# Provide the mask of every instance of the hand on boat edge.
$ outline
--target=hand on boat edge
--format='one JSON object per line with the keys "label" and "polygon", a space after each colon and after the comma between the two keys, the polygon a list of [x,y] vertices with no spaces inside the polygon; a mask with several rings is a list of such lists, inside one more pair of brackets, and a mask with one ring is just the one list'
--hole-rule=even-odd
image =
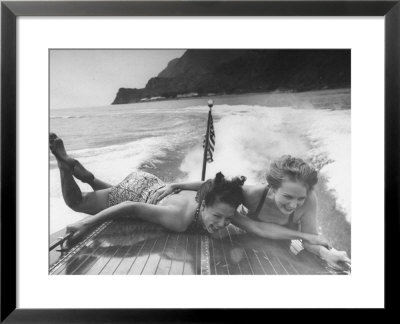
{"label": "hand on boat edge", "polygon": [[330,250],[325,250],[327,251],[323,254],[322,258],[327,262],[328,266],[336,270],[346,271],[351,270],[351,261],[346,252],[344,251],[339,251],[333,248]]}

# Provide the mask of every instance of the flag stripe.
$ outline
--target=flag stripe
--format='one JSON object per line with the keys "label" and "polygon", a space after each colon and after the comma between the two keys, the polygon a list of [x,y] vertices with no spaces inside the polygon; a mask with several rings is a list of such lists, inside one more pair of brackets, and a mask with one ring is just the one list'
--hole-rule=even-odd
{"label": "flag stripe", "polygon": [[215,146],[215,131],[214,129],[212,115],[210,117],[210,126],[208,139],[206,137],[208,136],[206,135],[204,140],[203,143],[203,148],[204,148],[206,144],[206,140],[208,140],[207,156],[207,162],[211,163],[212,161],[213,163],[213,154]]}

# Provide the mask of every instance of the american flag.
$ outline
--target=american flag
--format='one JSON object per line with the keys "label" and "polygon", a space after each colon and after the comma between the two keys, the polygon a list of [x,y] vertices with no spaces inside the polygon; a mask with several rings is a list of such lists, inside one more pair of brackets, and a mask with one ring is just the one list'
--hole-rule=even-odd
{"label": "american flag", "polygon": [[[213,155],[215,144],[215,133],[213,123],[212,115],[210,115],[210,127],[208,141],[207,158],[207,162],[209,163],[213,162]],[[206,133],[203,143],[203,147],[204,149],[206,145],[207,135]]]}

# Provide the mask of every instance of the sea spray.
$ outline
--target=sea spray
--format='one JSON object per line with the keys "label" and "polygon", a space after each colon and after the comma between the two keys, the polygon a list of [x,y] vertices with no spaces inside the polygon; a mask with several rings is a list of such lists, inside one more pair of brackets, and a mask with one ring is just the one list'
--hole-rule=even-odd
{"label": "sea spray", "polygon": [[308,121],[310,125],[306,135],[310,142],[312,148],[309,152],[309,158],[317,162],[321,163],[321,172],[326,175],[327,185],[337,199],[337,206],[345,213],[347,221],[351,220],[351,142],[350,137],[351,133],[350,110],[336,111],[318,111],[314,113]]}
{"label": "sea spray", "polygon": [[[301,151],[305,149],[305,145],[294,136],[287,135],[286,137],[282,136],[282,130],[281,126],[284,122],[282,115],[281,110],[268,109],[262,107],[236,106],[234,107],[217,107],[215,110],[215,116],[220,119],[214,124],[216,135],[216,143],[214,155],[214,162],[207,165],[207,175],[210,177],[219,171],[223,171],[227,176],[234,176],[240,174],[244,174],[248,179],[248,183],[256,183],[261,181],[260,177],[265,174],[266,169],[273,158],[291,151],[293,155],[298,155]],[[196,172],[201,164],[202,160],[202,151],[197,148],[188,154],[187,158],[182,163],[181,169],[188,174],[188,179],[196,179],[198,176]],[[232,112],[237,112],[233,115],[232,116]]]}
{"label": "sea spray", "polygon": [[[278,93],[270,94],[255,94],[214,97],[215,105],[213,109],[214,124],[216,133],[215,162],[207,165],[207,178],[220,171],[232,176],[240,174],[248,177],[247,184],[264,182],[270,161],[286,153],[304,158],[319,168],[329,195],[333,195],[336,206],[341,209],[350,222],[351,217],[350,182],[351,161],[350,142],[350,110],[346,109],[350,103],[350,92],[342,90],[325,91],[293,94]],[[174,100],[149,103],[51,111],[53,117],[74,116],[79,118],[50,118],[50,129],[62,137],[69,154],[80,161],[99,178],[115,185],[131,172],[140,169],[153,172],[165,180],[200,180],[203,154],[202,143],[207,121],[208,108],[204,98],[187,100]],[[62,198],[60,178],[55,159],[50,156],[50,233],[87,216],[73,211],[66,206]],[[83,191],[91,191],[90,186],[77,182]]]}
{"label": "sea spray", "polygon": [[[207,177],[211,177],[220,170],[229,176],[244,175],[248,177],[248,184],[264,182],[270,162],[274,159],[286,154],[300,157],[312,164],[322,173],[327,180],[327,185],[337,199],[337,204],[346,215],[347,221],[351,220],[351,206],[350,195],[351,191],[350,178],[350,110],[339,110],[335,111],[310,109],[276,108],[253,106],[217,106],[214,111],[216,139],[214,162],[207,165]],[[181,166],[181,170],[187,174],[187,180],[198,180],[203,154],[201,147],[197,147],[188,153]]]}

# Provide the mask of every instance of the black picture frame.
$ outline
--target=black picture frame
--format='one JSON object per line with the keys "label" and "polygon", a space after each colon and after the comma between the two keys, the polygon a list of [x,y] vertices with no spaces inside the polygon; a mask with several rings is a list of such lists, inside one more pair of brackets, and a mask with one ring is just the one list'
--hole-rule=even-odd
{"label": "black picture frame", "polygon": [[[223,322],[227,320],[226,312],[220,309],[205,313],[201,310],[179,310],[87,309],[20,309],[16,307],[17,294],[16,289],[16,216],[17,204],[16,167],[17,163],[16,148],[17,113],[16,104],[16,48],[17,40],[16,19],[20,16],[380,16],[385,18],[385,247],[385,309],[393,309],[395,301],[390,296],[399,280],[394,268],[388,265],[397,257],[398,253],[395,239],[399,231],[399,162],[400,149],[399,145],[400,61],[400,0],[394,1],[205,1],[90,1],[84,2],[70,1],[5,1],[1,3],[1,322],[12,323],[63,323],[116,322],[120,323],[131,322]],[[228,312],[229,322],[234,321],[238,312],[249,312],[254,310],[237,310]]]}

